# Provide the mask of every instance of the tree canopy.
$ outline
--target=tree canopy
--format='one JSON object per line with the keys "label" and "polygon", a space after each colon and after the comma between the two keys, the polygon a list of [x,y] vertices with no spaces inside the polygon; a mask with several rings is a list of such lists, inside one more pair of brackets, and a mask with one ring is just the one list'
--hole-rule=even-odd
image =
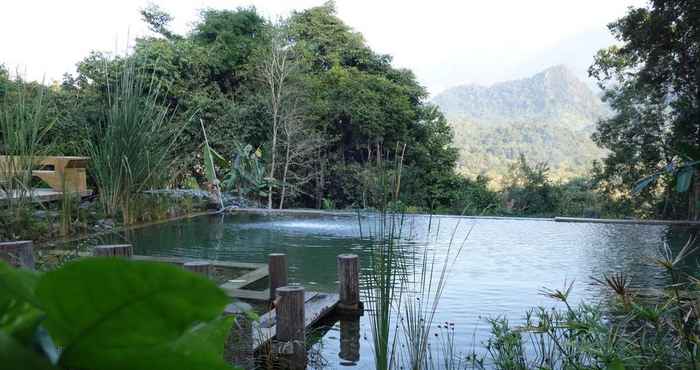
{"label": "tree canopy", "polygon": [[[327,197],[341,207],[361,204],[365,191],[356,179],[378,156],[392,162],[400,155],[406,173],[404,197],[421,206],[431,206],[431,200],[454,176],[456,152],[451,146],[452,132],[441,113],[426,102],[427,94],[410,70],[393,68],[390,56],[374,52],[361,36],[336,16],[334,4],[330,2],[321,6],[293,13],[289,18],[279,22],[266,21],[253,7],[231,10],[202,10],[200,19],[186,35],[174,34],[170,28],[171,16],[159,8],[152,6],[142,10],[142,17],[154,34],[138,39],[129,54],[116,56],[95,51],[78,63],[78,75],[65,77],[54,98],[59,106],[61,132],[90,131],[99,126],[100,110],[107,102],[107,87],[127,59],[135,61],[142,76],[158,88],[162,106],[173,114],[173,124],[186,126],[178,141],[177,154],[181,159],[174,175],[174,186],[190,176],[203,181],[201,150],[203,139],[197,120],[202,119],[206,126],[211,147],[232,161],[238,149],[247,144],[261,149],[262,159],[269,167],[273,144],[271,130],[273,111],[268,101],[269,91],[260,70],[271,41],[272,30],[284,31],[284,45],[295,67],[289,76],[287,85],[288,103],[293,105],[296,134],[316,138],[307,142],[315,149],[280,146],[275,152],[289,148],[297,150],[294,163],[286,163],[293,178],[305,180],[284,187],[291,198],[286,204],[319,207]],[[67,136],[60,150],[68,154],[78,154],[85,149],[81,143],[72,141]],[[279,182],[285,163],[276,164],[267,180]]]}
{"label": "tree canopy", "polygon": [[[631,8],[624,17],[609,25],[610,30],[621,44],[599,51],[589,72],[605,90],[605,99],[615,111],[614,116],[599,123],[594,138],[597,143],[611,152],[605,160],[601,176],[610,191],[631,190],[636,181],[667,166],[700,159],[700,11],[698,1],[682,0],[653,0],[648,8]],[[657,215],[681,217],[693,211],[692,203],[671,192],[675,179],[669,176],[655,188],[648,188],[642,195],[633,199],[639,206],[647,205]],[[655,196],[663,193],[663,201],[655,203]]]}

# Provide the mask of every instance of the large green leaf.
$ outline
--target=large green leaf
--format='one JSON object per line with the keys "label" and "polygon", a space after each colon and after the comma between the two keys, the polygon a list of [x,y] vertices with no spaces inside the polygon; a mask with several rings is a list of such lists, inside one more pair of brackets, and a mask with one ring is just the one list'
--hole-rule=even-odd
{"label": "large green leaf", "polygon": [[680,170],[676,178],[676,191],[682,193],[688,191],[691,183],[694,171],[694,167],[686,167]]}
{"label": "large green leaf", "polygon": [[0,367],[4,369],[41,370],[54,369],[46,358],[42,357],[39,353],[34,351],[32,347],[24,345],[8,334],[0,330]]}
{"label": "large green leaf", "polygon": [[35,296],[34,292],[39,276],[37,273],[24,269],[19,269],[12,267],[4,261],[0,260],[0,293],[0,310],[12,301],[23,302],[27,302],[38,307],[38,301]]}
{"label": "large green leaf", "polygon": [[224,343],[233,323],[233,317],[220,317],[210,322],[196,325],[191,328],[176,340],[146,349],[148,350],[131,348],[126,350],[122,349],[106,350],[99,353],[99,360],[101,364],[100,370],[120,370],[126,367],[130,370],[173,369],[194,370],[231,370],[232,368],[223,361],[223,353]]}
{"label": "large green leaf", "polygon": [[203,150],[203,155],[205,172],[206,178],[211,184],[216,178],[214,163],[213,161],[211,149],[206,143]]}
{"label": "large green leaf", "polygon": [[209,358],[223,359],[223,344],[227,338],[235,319],[233,316],[222,316],[207,323],[203,323],[195,325],[176,341],[173,344],[175,350],[185,356],[205,356]]}
{"label": "large green leaf", "polygon": [[107,369],[183,369],[196,370],[205,366],[193,366],[200,362],[214,369],[221,364],[205,354],[178,354],[179,347],[174,345],[198,323],[206,323],[219,316],[228,300],[224,293],[211,281],[169,264],[93,258],[70,263],[58,270],[47,273],[40,279],[37,289],[37,295],[47,314],[45,325],[51,335],[64,349],[60,361],[62,366],[96,370]]}

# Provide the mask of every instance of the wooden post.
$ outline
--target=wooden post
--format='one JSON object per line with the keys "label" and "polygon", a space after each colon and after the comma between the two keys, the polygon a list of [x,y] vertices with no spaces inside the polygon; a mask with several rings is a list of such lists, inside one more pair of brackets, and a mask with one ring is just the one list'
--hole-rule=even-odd
{"label": "wooden post", "polygon": [[276,289],[288,285],[288,268],[287,255],[280,253],[273,253],[268,255],[268,267],[270,286],[269,285],[270,299],[273,302],[276,298]]}
{"label": "wooden post", "polygon": [[252,322],[241,305],[245,303],[237,302],[228,305],[224,311],[224,316],[234,316],[235,320],[226,340],[224,350],[224,360],[229,364],[240,367],[244,369],[253,369],[255,364],[253,334]]}
{"label": "wooden post", "polygon": [[98,246],[94,247],[93,252],[93,256],[98,257],[112,257],[131,258],[133,255],[133,249],[132,245],[128,244],[123,244],[121,245],[106,245]]}
{"label": "wooden post", "polygon": [[276,352],[279,357],[279,364],[282,369],[286,369],[299,370],[306,369],[307,361],[305,345],[305,325],[304,288],[299,286],[284,286],[277,289],[279,301],[276,307],[276,341],[277,339]]}
{"label": "wooden post", "polygon": [[186,270],[206,276],[207,278],[211,278],[213,267],[210,262],[202,261],[189,261],[191,262],[186,262],[182,265]]}
{"label": "wooden post", "polygon": [[362,308],[360,300],[359,273],[359,257],[355,254],[342,254],[337,256],[337,268],[339,284],[339,300],[338,307],[341,312],[347,313],[360,312]]}
{"label": "wooden post", "polygon": [[5,261],[12,266],[26,268],[31,270],[35,270],[35,262],[33,254],[33,241],[13,241],[11,242],[0,242],[0,259]]}
{"label": "wooden post", "polygon": [[359,347],[360,349],[360,329],[359,316],[351,319],[340,319],[340,350],[339,357],[344,360],[354,364],[359,361],[360,357]]}

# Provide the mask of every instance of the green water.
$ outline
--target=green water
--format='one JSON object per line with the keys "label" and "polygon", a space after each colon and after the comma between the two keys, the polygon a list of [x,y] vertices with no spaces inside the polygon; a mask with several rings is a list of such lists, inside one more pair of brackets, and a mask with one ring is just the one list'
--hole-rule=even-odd
{"label": "green water", "polygon": [[[452,245],[465,243],[451,273],[435,320],[454,323],[456,347],[464,353],[480,347],[488,335],[488,327],[483,317],[506,315],[516,324],[527,309],[540,304],[554,305],[537,291],[543,287],[561,288],[567,282],[575,281],[572,300],[597,300],[604,296],[600,287],[591,284],[591,277],[613,272],[624,272],[636,286],[657,286],[665,283],[661,270],[648,263],[648,257],[657,255],[665,240],[676,248],[687,234],[686,229],[674,229],[664,226],[563,223],[539,220],[473,219],[448,217],[409,216],[404,223],[404,233],[400,247],[407,253],[428,248],[430,255],[442,257]],[[134,244],[136,254],[141,254],[249,262],[265,262],[269,253],[280,252],[288,254],[290,282],[305,286],[309,290],[333,292],[337,290],[336,259],[337,254],[352,252],[359,255],[366,275],[371,246],[359,236],[365,234],[375,220],[371,216],[358,223],[357,216],[301,215],[284,216],[278,215],[240,214],[224,216],[205,216],[138,229],[118,237]],[[355,331],[359,336],[359,359],[346,353],[340,358],[340,323],[331,327],[315,347],[316,361],[323,362],[326,368],[353,366],[363,369],[373,369],[371,337],[368,321],[364,316]],[[343,323],[345,329],[353,323]]]}

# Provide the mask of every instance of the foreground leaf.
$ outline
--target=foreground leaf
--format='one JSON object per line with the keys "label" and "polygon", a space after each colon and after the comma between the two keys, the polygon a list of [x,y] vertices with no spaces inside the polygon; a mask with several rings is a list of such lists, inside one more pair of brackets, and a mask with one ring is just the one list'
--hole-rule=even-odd
{"label": "foreground leaf", "polygon": [[0,366],[4,369],[40,370],[54,369],[47,359],[43,358],[40,354],[32,350],[32,347],[24,345],[3,331],[0,331]]}
{"label": "foreground leaf", "polygon": [[187,362],[183,355],[177,355],[177,349],[173,344],[197,323],[210,321],[219,316],[228,300],[224,293],[213,282],[174,266],[160,263],[138,262],[109,258],[93,258],[70,263],[58,270],[47,273],[40,280],[37,289],[37,294],[47,314],[45,325],[51,335],[64,349],[60,361],[63,366],[97,370],[104,369],[146,369],[149,363],[151,368],[185,369]]}
{"label": "foreground leaf", "polygon": [[4,261],[0,260],[0,293],[0,310],[11,301],[23,302],[27,302],[35,306],[40,306],[34,292],[40,275],[35,272],[24,269],[20,269],[12,267]]}

